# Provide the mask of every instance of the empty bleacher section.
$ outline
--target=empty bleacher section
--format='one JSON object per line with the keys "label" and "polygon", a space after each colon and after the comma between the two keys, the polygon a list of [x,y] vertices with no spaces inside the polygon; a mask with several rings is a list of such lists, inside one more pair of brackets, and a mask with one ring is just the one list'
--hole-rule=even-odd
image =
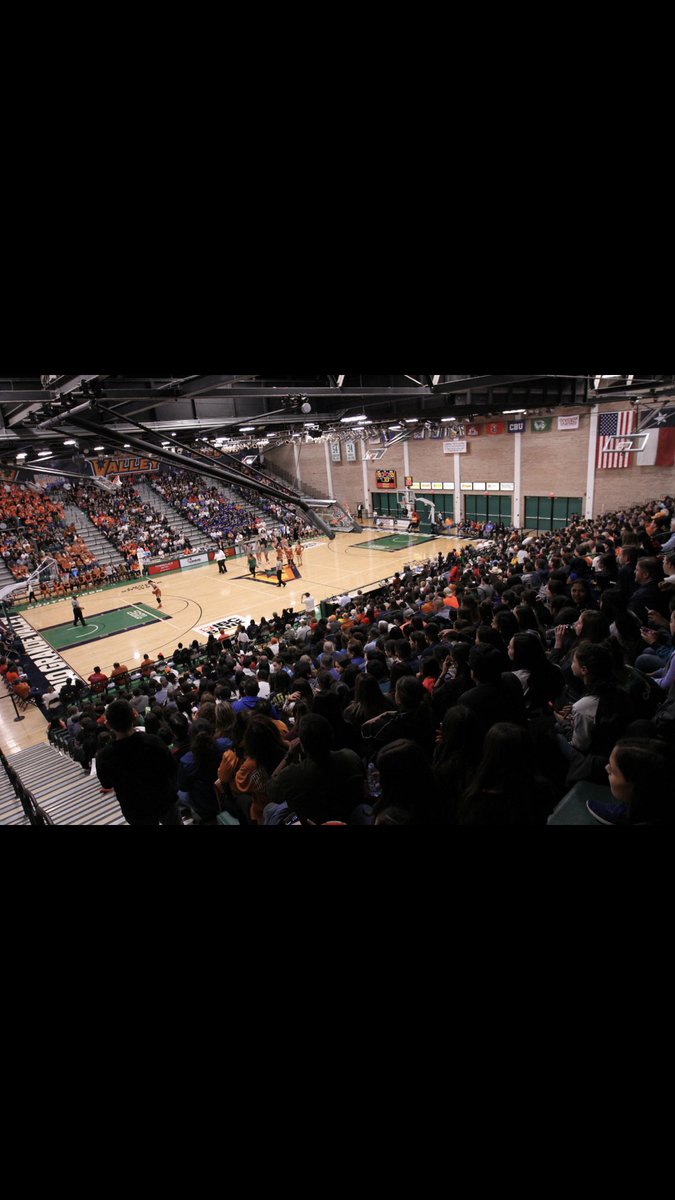
{"label": "empty bleacher section", "polygon": [[[82,767],[50,745],[40,745],[17,754],[6,760],[6,767],[16,780],[14,786],[24,793],[24,802],[34,802],[36,819],[30,821],[34,824],[75,825],[126,825],[114,793],[103,795],[98,779],[83,775]],[[8,799],[8,820],[1,819],[3,824],[23,824],[27,821],[17,820],[18,814]]]}
{"label": "empty bleacher section", "polygon": [[0,826],[23,826],[31,823],[16,792],[6,768],[7,761],[4,756],[0,754]]}

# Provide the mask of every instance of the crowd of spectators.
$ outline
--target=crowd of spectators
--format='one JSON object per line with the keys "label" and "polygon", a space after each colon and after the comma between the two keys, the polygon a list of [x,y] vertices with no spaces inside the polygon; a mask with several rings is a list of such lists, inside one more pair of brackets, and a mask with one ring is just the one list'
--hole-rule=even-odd
{"label": "crowd of spectators", "polygon": [[[45,571],[30,589],[29,603],[62,597],[73,591],[90,591],[101,586],[138,577],[144,570],[138,559],[160,559],[177,555],[185,558],[194,552],[190,539],[172,527],[170,518],[143,502],[132,483],[120,483],[115,494],[104,492],[85,480],[64,488],[61,483],[42,491],[25,485],[4,484],[0,490],[0,554],[17,583],[29,579],[47,557],[54,559],[59,570]],[[263,500],[252,491],[236,503],[187,472],[177,470],[150,481],[158,493],[221,546],[245,550],[248,545],[255,546],[257,552],[278,535],[298,541],[314,531],[293,512]],[[100,532],[122,556],[122,565],[102,565],[79,535],[75,524],[67,525],[63,506],[70,502],[81,508]],[[251,514],[250,504],[257,501],[260,515]]]}
{"label": "crowd of spectators", "polygon": [[469,545],[418,568],[409,567],[373,594],[342,595],[330,615],[283,613],[187,648],[179,645],[170,660],[145,656],[135,685],[125,664],[115,664],[114,680],[94,670],[86,700],[71,689],[61,694],[63,735],[87,770],[95,760],[102,788],[115,788],[124,814],[131,824],[213,823],[225,819],[258,826],[284,824],[544,826],[557,804],[577,781],[601,784],[607,799],[593,812],[611,824],[670,823],[673,809],[670,779],[675,748],[675,501],[665,497],[661,503],[613,514],[548,535],[507,533],[480,547]]}
{"label": "crowd of spectators", "polygon": [[114,494],[104,493],[92,483],[84,482],[75,484],[71,490],[72,501],[85,512],[99,531],[121,555],[131,569],[138,558],[139,548],[152,558],[161,558],[178,554],[185,556],[192,553],[192,545],[185,535],[172,528],[170,519],[143,502],[134,486],[129,482],[121,483]]}
{"label": "crowd of spectators", "polygon": [[[58,564],[59,580],[65,590],[85,576],[92,579],[100,577],[100,568],[95,556],[79,536],[75,524],[66,525],[63,503],[42,491],[22,485],[4,486],[0,494],[0,553],[16,581],[28,580],[48,556]],[[55,587],[47,587],[47,577],[40,581],[43,595]]]}
{"label": "crowd of spectators", "polygon": [[298,521],[294,512],[267,499],[251,489],[233,484],[227,486],[240,498],[234,501],[216,487],[209,487],[204,480],[184,470],[176,468],[155,477],[150,481],[152,487],[164,501],[172,506],[215,542],[226,547],[241,546],[258,538],[262,534],[283,534],[304,536],[313,529]]}
{"label": "crowd of spectators", "polygon": [[[545,823],[559,799],[578,780],[609,785],[603,818],[612,823],[670,822],[669,786],[675,725],[675,499],[664,496],[660,502],[620,511],[546,535],[496,528],[470,531],[489,540],[397,574],[390,585],[368,596],[340,596],[334,613],[318,620],[312,606],[299,616],[288,611],[193,647],[179,646],[170,660],[144,658],[136,685],[125,664],[116,664],[110,679],[96,668],[88,681],[37,697],[24,674],[22,651],[10,629],[0,628],[0,677],[24,701],[35,698],[85,769],[97,761],[102,787],[114,786],[129,823],[214,822],[220,813],[249,824],[416,824],[535,825]],[[26,578],[47,553],[60,564],[59,590],[108,578],[65,521],[60,498],[6,485],[0,494],[0,552],[17,579]],[[144,505],[131,485],[123,484],[115,496],[103,495],[91,484],[78,484],[70,494],[125,556],[125,571],[137,574],[139,546],[158,556],[184,550],[167,520]],[[202,490],[185,479],[173,481],[184,499],[201,504]],[[260,539],[260,524],[247,530]]]}

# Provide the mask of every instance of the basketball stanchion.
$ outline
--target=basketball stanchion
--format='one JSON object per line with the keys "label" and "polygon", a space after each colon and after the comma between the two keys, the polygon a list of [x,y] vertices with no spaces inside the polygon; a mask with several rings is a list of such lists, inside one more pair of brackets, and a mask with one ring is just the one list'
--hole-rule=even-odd
{"label": "basketball stanchion", "polygon": [[12,692],[7,692],[6,696],[2,698],[9,698],[11,701],[15,711],[16,715],[13,723],[18,723],[25,720],[25,716],[21,715],[17,706],[15,698]]}

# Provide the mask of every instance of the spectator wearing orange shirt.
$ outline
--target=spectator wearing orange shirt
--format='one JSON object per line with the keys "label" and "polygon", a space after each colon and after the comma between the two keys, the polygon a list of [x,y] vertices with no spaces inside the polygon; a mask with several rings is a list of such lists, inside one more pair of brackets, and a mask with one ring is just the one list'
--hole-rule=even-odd
{"label": "spectator wearing orange shirt", "polygon": [[89,678],[89,682],[91,686],[92,693],[96,695],[103,694],[106,690],[106,686],[108,682],[108,677],[102,672],[100,666],[95,666],[93,674]]}

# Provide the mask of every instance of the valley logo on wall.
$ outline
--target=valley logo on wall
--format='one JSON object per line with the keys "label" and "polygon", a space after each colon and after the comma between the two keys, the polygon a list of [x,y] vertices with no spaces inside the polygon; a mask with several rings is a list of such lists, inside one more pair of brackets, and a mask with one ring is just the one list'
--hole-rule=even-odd
{"label": "valley logo on wall", "polygon": [[95,478],[105,478],[119,476],[126,476],[155,473],[160,470],[160,461],[141,457],[93,459],[88,463]]}

